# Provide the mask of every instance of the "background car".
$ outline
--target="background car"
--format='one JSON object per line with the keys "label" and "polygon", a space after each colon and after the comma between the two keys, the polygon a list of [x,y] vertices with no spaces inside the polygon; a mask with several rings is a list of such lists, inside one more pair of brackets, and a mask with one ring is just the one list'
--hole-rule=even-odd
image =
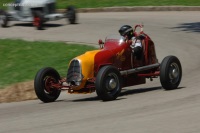
{"label": "background car", "polygon": [[56,12],[56,1],[54,0],[15,0],[14,3],[9,3],[7,6],[9,7],[8,11],[0,10],[0,23],[1,27],[7,27],[9,21],[17,21],[28,22],[32,22],[35,27],[39,30],[43,29],[44,25],[45,22],[50,21],[58,20],[63,18],[67,18],[70,24],[72,24],[76,23],[76,11],[74,7],[72,6],[68,6],[63,14],[59,13]]}

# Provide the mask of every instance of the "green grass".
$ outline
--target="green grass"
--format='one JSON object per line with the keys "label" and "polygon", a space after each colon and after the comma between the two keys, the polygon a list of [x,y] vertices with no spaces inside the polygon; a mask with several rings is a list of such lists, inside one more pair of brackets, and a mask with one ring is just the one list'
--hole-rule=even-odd
{"label": "green grass", "polygon": [[85,52],[86,51],[95,49],[94,48],[94,47],[82,45],[71,44],[67,44],[60,42],[31,42],[19,40],[0,39],[0,88],[2,88],[6,86],[14,83],[26,81],[31,80],[33,80],[37,71],[42,68],[48,66],[53,67],[58,70],[61,76],[66,76],[67,69],[69,61],[73,58]]}
{"label": "green grass", "polygon": [[[170,6],[174,5],[183,6],[200,6],[200,0],[57,0],[57,7],[60,8],[66,8],[67,5],[73,5],[77,7],[78,8],[88,8],[105,7],[122,6]],[[15,0],[1,0],[0,3],[0,8],[2,8],[4,2],[5,3],[6,3],[14,1]],[[3,8],[5,8],[4,6]]]}
{"label": "green grass", "polygon": [[74,5],[78,8],[90,8],[105,7],[122,6],[170,6],[174,5],[183,6],[199,6],[200,4],[200,0],[100,0],[96,1],[92,0],[58,0],[58,8],[65,8],[67,4],[68,5]]}

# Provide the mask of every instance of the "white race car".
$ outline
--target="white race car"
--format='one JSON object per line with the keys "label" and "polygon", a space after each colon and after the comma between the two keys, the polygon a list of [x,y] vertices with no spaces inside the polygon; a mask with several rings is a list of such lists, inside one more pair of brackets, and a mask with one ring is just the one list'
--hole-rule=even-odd
{"label": "white race car", "polygon": [[56,13],[56,0],[15,0],[14,3],[10,3],[3,6],[8,6],[8,11],[0,10],[0,23],[1,27],[7,27],[9,21],[16,21],[29,22],[33,22],[33,25],[39,30],[43,29],[43,24],[48,21],[52,21],[57,20],[64,18],[68,18],[69,23],[72,24],[76,23],[76,12],[74,7],[72,6],[68,6],[66,10],[63,14],[59,13]]}

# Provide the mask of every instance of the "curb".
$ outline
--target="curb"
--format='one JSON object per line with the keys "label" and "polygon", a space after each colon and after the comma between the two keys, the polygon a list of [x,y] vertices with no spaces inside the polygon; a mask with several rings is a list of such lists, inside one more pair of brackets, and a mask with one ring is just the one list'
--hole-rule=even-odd
{"label": "curb", "polygon": [[[128,12],[145,11],[200,11],[200,6],[139,6],[133,7],[126,6],[122,7],[113,7],[97,8],[81,8],[77,9],[77,12],[81,13],[96,12]],[[66,10],[64,9],[58,9],[58,12],[63,12]]]}

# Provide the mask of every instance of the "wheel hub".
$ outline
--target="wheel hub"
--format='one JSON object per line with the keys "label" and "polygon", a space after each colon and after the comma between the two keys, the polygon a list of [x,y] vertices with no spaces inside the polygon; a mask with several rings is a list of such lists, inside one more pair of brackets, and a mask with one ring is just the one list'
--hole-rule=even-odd
{"label": "wheel hub", "polygon": [[117,84],[115,80],[115,79],[112,78],[109,82],[109,88],[112,90],[116,88]]}
{"label": "wheel hub", "polygon": [[170,73],[169,71],[169,76],[171,80],[172,83],[176,83],[179,79],[179,73],[180,75],[179,70],[179,68],[177,64],[176,63],[172,63],[174,64],[171,64]]}
{"label": "wheel hub", "polygon": [[173,69],[172,72],[172,76],[173,78],[177,78],[178,76],[178,71],[175,69]]}
{"label": "wheel hub", "polygon": [[52,90],[55,88],[52,88],[52,83],[55,83],[57,81],[52,77],[46,77],[45,80],[45,89],[47,93],[52,93]]}
{"label": "wheel hub", "polygon": [[34,19],[34,26],[38,27],[40,22],[40,18],[36,17]]}

